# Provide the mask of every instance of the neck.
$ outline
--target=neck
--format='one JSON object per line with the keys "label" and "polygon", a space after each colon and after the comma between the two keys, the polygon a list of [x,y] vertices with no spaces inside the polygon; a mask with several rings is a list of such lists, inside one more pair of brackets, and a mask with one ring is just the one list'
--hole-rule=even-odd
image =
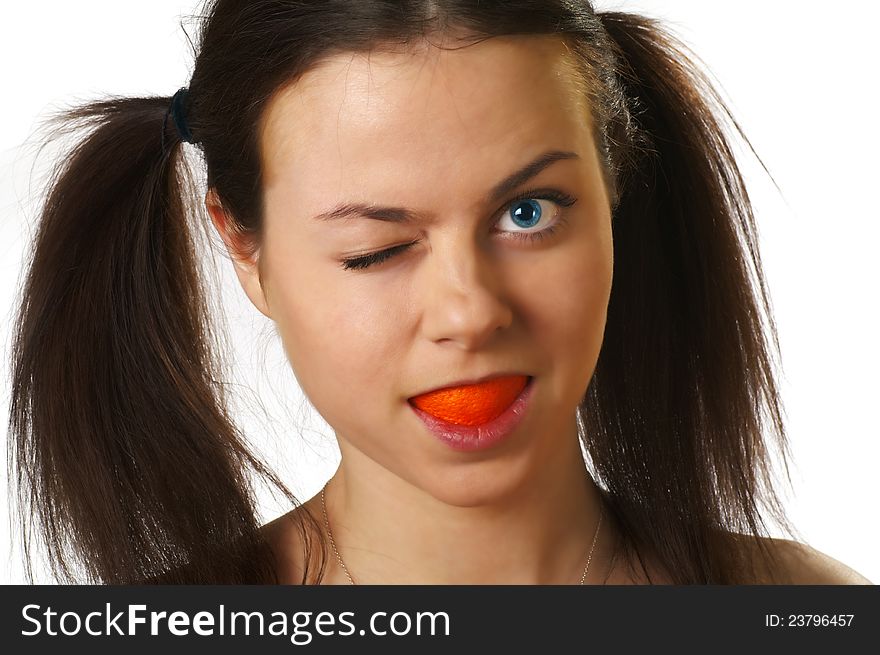
{"label": "neck", "polygon": [[[543,451],[548,455],[540,467],[517,467],[509,462],[498,462],[500,476],[491,477],[489,468],[455,480],[467,493],[444,493],[450,485],[428,479],[417,485],[400,478],[342,441],[343,461],[326,488],[326,507],[335,544],[355,584],[580,584],[600,516],[600,493],[585,468],[574,426],[567,440]],[[586,583],[601,582],[605,570],[605,548],[609,540],[599,533]],[[331,581],[347,585],[348,580],[331,551]]]}

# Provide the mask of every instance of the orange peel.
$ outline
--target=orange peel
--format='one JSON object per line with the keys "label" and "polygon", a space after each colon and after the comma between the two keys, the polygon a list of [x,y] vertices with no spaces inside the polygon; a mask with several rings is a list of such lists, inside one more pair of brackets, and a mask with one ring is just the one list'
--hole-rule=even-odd
{"label": "orange peel", "polygon": [[436,418],[453,424],[473,426],[483,424],[497,417],[507,409],[524,389],[528,381],[528,376],[517,375],[496,378],[478,384],[444,388],[414,397],[411,401],[413,405]]}

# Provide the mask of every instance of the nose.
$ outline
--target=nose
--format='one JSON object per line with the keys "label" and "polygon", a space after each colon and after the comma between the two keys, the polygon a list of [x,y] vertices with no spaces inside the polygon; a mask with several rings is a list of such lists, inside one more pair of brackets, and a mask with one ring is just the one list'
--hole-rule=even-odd
{"label": "nose", "polygon": [[460,240],[454,244],[449,242],[445,247],[432,246],[430,261],[423,283],[423,293],[419,294],[424,300],[423,309],[423,331],[428,338],[435,342],[447,342],[457,344],[461,349],[472,350],[478,349],[498,332],[512,323],[513,313],[509,300],[505,298],[503,277],[487,256],[472,244],[463,247]]}

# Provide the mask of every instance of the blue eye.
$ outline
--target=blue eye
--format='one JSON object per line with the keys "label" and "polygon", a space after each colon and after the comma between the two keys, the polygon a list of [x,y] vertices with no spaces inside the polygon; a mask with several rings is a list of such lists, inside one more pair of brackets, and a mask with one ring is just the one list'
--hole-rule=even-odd
{"label": "blue eye", "polygon": [[[561,207],[567,208],[575,204],[576,198],[554,189],[529,190],[507,202],[501,221],[509,216],[515,227],[532,228],[539,224],[544,215],[544,210],[538,200],[548,200]],[[345,270],[361,270],[381,263],[414,245],[417,241],[413,241],[367,255],[342,260],[341,265]],[[530,232],[509,231],[509,238],[533,241],[539,241],[553,234],[557,228],[564,224],[565,218],[557,211],[555,221],[543,229]]]}
{"label": "blue eye", "polygon": [[525,223],[524,227],[532,227],[539,222],[543,212],[539,203],[533,199],[529,199],[524,201],[518,202],[514,205],[515,209],[509,214],[518,225]]}
{"label": "blue eye", "polygon": [[[502,219],[510,218],[514,227],[527,228],[533,228],[540,224],[544,211],[541,201],[548,199],[528,197],[512,201],[502,217]],[[519,233],[513,229],[513,233],[523,237],[527,234],[534,234],[538,232],[526,233]]]}

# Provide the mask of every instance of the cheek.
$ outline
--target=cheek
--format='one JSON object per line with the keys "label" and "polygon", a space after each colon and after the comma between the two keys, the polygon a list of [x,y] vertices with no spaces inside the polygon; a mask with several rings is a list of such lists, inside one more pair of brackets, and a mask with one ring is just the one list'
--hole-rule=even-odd
{"label": "cheek", "polygon": [[329,420],[334,413],[333,406],[351,407],[352,402],[364,401],[371,393],[378,393],[382,387],[377,382],[377,372],[386,371],[390,377],[396,356],[394,350],[402,341],[395,336],[395,327],[400,325],[389,308],[393,298],[389,297],[387,302],[377,299],[375,288],[368,290],[351,283],[329,284],[326,275],[321,279],[311,278],[308,273],[292,274],[276,286],[273,313],[287,357],[302,389],[316,407]]}
{"label": "cheek", "polygon": [[591,377],[603,339],[612,279],[612,264],[610,242],[602,238],[595,238],[568,249],[545,270],[545,280],[552,281],[541,288],[533,288],[530,294],[535,338],[545,351],[549,361],[564,371],[565,384],[585,385]]}

